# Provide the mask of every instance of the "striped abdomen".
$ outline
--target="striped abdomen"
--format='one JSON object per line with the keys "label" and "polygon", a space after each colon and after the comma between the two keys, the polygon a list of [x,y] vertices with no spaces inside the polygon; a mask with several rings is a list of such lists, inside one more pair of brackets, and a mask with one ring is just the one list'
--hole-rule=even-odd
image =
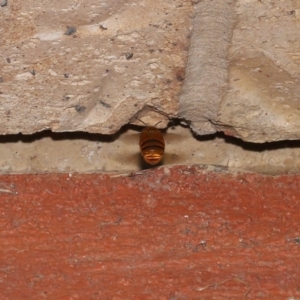
{"label": "striped abdomen", "polygon": [[165,143],[163,137],[163,136],[160,130],[154,127],[146,127],[142,130],[140,138],[140,147],[141,153],[144,159],[148,164],[155,165],[159,163],[162,160],[164,152],[165,147]]}

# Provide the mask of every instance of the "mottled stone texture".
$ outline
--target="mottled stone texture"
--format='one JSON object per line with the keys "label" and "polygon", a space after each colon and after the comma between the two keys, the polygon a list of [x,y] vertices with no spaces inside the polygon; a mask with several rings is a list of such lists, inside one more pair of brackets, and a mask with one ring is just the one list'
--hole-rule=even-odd
{"label": "mottled stone texture", "polygon": [[197,4],[188,65],[185,84],[181,98],[181,115],[199,135],[223,131],[227,134],[235,136],[251,142],[262,142],[289,139],[299,139],[300,114],[299,55],[300,42],[298,37],[300,24],[300,1],[248,1],[244,0],[234,1],[214,1],[213,7],[210,1],[203,0]]}
{"label": "mottled stone texture", "polygon": [[229,90],[220,103],[219,114],[217,121],[223,127],[228,128],[228,132],[247,141],[260,142],[288,139],[300,139],[300,58],[299,54],[300,44],[299,36],[300,20],[300,1],[287,0],[285,1],[239,1],[237,7],[237,24],[233,32],[232,45],[229,51],[230,66],[228,70],[229,78]]}
{"label": "mottled stone texture", "polygon": [[122,125],[129,123],[141,124],[137,117],[150,125],[162,121],[158,126],[165,127],[169,119],[179,117],[189,124],[196,134],[209,134],[218,131],[252,142],[263,142],[299,138],[300,112],[299,89],[299,53],[300,2],[291,0],[257,1],[240,0],[164,1],[147,0],[143,1],[88,1],[68,0],[64,1],[8,0],[0,9],[0,113],[1,121],[0,134],[31,133],[48,129],[55,131],[85,131],[94,133],[111,134],[117,132]]}
{"label": "mottled stone texture", "polygon": [[[32,133],[46,129],[57,131],[84,131],[102,133],[114,133],[123,125],[145,115],[145,121],[150,123],[176,115],[178,108],[178,97],[184,75],[193,7],[191,3],[184,1],[157,1],[153,0],[139,1],[85,1],[69,0],[63,1],[15,0],[0,8],[0,66],[1,134],[16,133]],[[167,122],[163,122],[160,126],[165,126]]]}
{"label": "mottled stone texture", "polygon": [[199,134],[204,134],[215,133],[216,129],[214,123],[218,116],[218,107],[222,96],[227,85],[227,71],[228,63],[227,59],[229,44],[230,44],[235,17],[234,2],[230,1],[218,0],[212,5],[212,1],[200,1],[196,6],[196,13],[193,25],[192,36],[189,53],[189,58],[186,70],[186,77],[180,100],[180,116],[190,123],[193,130]]}

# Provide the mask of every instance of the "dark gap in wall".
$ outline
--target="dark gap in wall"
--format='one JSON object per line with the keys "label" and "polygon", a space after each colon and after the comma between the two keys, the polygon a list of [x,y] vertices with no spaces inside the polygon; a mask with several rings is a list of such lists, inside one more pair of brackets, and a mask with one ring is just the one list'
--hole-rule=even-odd
{"label": "dark gap in wall", "polygon": [[281,149],[292,148],[300,148],[300,140],[286,140],[270,142],[261,143],[257,143],[247,142],[235,137],[230,136],[226,136],[223,132],[217,132],[217,133],[209,135],[199,136],[194,136],[199,142],[203,141],[215,140],[213,139],[219,138],[224,140],[224,143],[230,144],[243,148],[243,149],[248,151],[259,152],[275,150]]}
{"label": "dark gap in wall", "polygon": [[[82,140],[100,142],[109,143],[113,142],[119,138],[125,132],[130,129],[136,131],[137,133],[141,131],[143,127],[134,125],[124,125],[117,133],[110,135],[98,134],[83,132],[54,132],[47,130],[36,133],[29,135],[20,134],[12,135],[0,135],[0,143],[15,143],[20,142],[25,143],[29,143],[45,138],[50,138],[54,141],[59,140]],[[201,142],[213,140],[218,138],[224,140],[224,143],[231,144],[242,148],[248,151],[259,152],[282,149],[289,148],[300,148],[300,140],[285,140],[272,142],[262,143],[256,143],[246,142],[234,137],[228,136],[221,132],[213,134],[200,136],[194,135],[194,138]],[[169,127],[169,133],[172,129],[172,126]],[[164,133],[167,130],[162,130]]]}

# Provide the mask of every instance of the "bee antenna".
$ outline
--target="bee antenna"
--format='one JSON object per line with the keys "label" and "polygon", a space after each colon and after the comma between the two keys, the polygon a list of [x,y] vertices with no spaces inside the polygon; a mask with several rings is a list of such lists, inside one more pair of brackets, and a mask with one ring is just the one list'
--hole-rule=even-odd
{"label": "bee antenna", "polygon": [[163,121],[160,121],[153,126],[155,127],[160,123]]}
{"label": "bee antenna", "polygon": [[140,119],[138,117],[137,120],[138,120],[146,126],[148,125]]}

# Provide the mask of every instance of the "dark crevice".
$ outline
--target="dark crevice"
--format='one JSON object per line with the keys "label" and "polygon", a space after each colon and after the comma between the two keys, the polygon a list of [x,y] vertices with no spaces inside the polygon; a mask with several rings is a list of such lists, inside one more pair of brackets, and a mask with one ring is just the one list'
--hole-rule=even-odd
{"label": "dark crevice", "polygon": [[[54,132],[47,130],[29,135],[20,134],[12,135],[4,135],[0,136],[0,143],[15,143],[19,142],[26,143],[31,143],[46,138],[50,138],[54,141],[65,140],[82,140],[99,142],[110,143],[116,140],[124,133],[128,130],[133,130],[140,132],[143,128],[142,126],[130,125],[125,125],[116,133],[112,135],[95,134],[84,132]],[[290,148],[300,148],[300,140],[286,140],[263,143],[256,143],[246,142],[240,139],[234,137],[228,136],[221,132],[213,134],[200,136],[194,134],[194,138],[200,142],[211,141],[217,139],[223,139],[225,143],[234,145],[248,151],[259,152]],[[175,126],[179,126],[180,122],[176,120],[169,123],[168,132],[172,132],[172,128]],[[163,133],[168,129],[164,129]],[[179,145],[182,142],[178,141]]]}

